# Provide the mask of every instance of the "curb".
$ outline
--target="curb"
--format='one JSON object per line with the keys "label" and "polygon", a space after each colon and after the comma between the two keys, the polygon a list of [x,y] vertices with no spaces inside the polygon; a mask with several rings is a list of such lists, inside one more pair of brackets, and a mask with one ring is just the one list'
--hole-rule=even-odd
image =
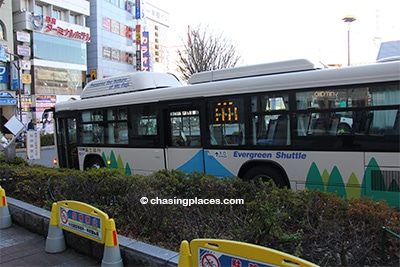
{"label": "curb", "polygon": [[[152,245],[133,239],[118,235],[119,244],[121,251],[121,256],[125,267],[126,266],[160,266],[177,267],[179,258],[179,253]],[[50,220],[51,212],[13,198],[7,196],[7,200],[10,211],[12,221],[17,224],[29,230],[45,237],[47,236]],[[64,230],[65,239],[67,246],[83,254],[98,260],[103,259],[104,247],[105,246],[98,243]]]}

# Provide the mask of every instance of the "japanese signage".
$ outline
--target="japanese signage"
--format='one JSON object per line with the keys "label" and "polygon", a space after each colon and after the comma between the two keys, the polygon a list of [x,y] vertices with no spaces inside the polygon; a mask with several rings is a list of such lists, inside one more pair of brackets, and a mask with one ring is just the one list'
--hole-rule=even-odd
{"label": "japanese signage", "polygon": [[214,251],[206,250],[200,247],[199,252],[200,261],[198,266],[204,267],[209,266],[213,266],[220,267],[224,266],[241,267],[258,267],[277,266],[275,265],[262,263],[240,257],[235,256],[224,253],[219,253]]}
{"label": "japanese signage", "polygon": [[30,34],[26,32],[17,31],[16,33],[16,37],[17,41],[21,42],[25,42],[30,43]]}
{"label": "japanese signage", "polygon": [[75,210],[70,209],[60,206],[60,226],[63,227],[68,228],[81,235],[89,237],[95,239],[102,240],[101,221],[99,217],[88,214]]}
{"label": "japanese signage", "polygon": [[145,8],[145,12],[144,12],[147,19],[150,19],[164,25],[169,26],[170,22],[169,13],[166,12],[161,9],[158,8],[149,3],[146,2]]}
{"label": "japanese signage", "polygon": [[143,42],[141,46],[141,50],[143,55],[143,71],[150,71],[150,59],[149,40],[149,32],[143,32],[142,35],[143,38],[142,39]]}
{"label": "japanese signage", "polygon": [[22,82],[25,84],[31,84],[31,74],[22,73]]}
{"label": "japanese signage", "polygon": [[8,67],[4,65],[0,65],[0,83],[7,83],[8,81]]}
{"label": "japanese signage", "polygon": [[17,54],[23,56],[27,56],[28,58],[31,54],[31,48],[29,46],[17,45]]}
{"label": "japanese signage", "polygon": [[96,208],[90,205],[80,202],[67,200],[65,201],[56,202],[58,207],[55,211],[53,208],[52,212],[57,212],[58,222],[59,227],[84,237],[100,243],[105,243],[106,233],[106,226],[110,220],[107,214]]}
{"label": "japanese signage", "polygon": [[135,17],[136,19],[140,19],[141,17],[141,0],[136,0],[135,3]]}
{"label": "japanese signage", "polygon": [[28,60],[20,60],[20,66],[22,70],[31,70],[31,62]]}
{"label": "japanese signage", "polygon": [[52,107],[56,104],[56,95],[36,95],[36,111],[38,112],[42,112],[46,109]]}
{"label": "japanese signage", "polygon": [[[9,93],[5,91],[1,92],[0,93],[0,105],[16,105],[17,103],[17,99],[15,98]],[[1,67],[0,69],[1,71]]]}
{"label": "japanese signage", "polygon": [[139,45],[141,44],[141,25],[137,24],[135,29],[136,31],[136,44]]}
{"label": "japanese signage", "polygon": [[47,16],[44,17],[39,15],[35,15],[37,16],[32,16],[31,22],[32,24],[33,30],[48,34],[82,41],[86,42],[90,42],[91,37],[90,36],[90,29],[86,27],[69,23],[64,21],[58,20],[54,18]]}
{"label": "japanese signage", "polygon": [[30,159],[40,159],[41,157],[41,153],[40,136],[40,132],[38,131],[34,131],[30,130],[26,132],[26,150],[27,158]]}

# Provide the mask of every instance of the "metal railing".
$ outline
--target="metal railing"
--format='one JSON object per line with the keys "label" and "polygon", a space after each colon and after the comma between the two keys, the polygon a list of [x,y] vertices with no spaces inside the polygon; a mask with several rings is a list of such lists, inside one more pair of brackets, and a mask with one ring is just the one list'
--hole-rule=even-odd
{"label": "metal railing", "polygon": [[381,228],[382,230],[382,235],[381,252],[381,260],[384,261],[385,261],[385,250],[386,238],[386,233],[387,233],[394,237],[398,239],[400,239],[400,235],[398,234],[397,234],[389,229],[386,229],[388,228],[382,226]]}

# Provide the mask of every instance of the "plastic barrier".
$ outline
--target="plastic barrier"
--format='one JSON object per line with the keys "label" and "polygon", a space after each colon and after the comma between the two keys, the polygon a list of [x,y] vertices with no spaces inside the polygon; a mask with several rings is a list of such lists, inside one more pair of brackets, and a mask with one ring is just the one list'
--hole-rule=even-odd
{"label": "plastic barrier", "polygon": [[0,212],[0,229],[4,229],[8,228],[12,226],[12,223],[8,205],[7,202],[5,191],[0,185],[0,188]]}
{"label": "plastic barrier", "polygon": [[293,267],[298,266],[316,267],[317,265],[302,259],[286,253],[264,247],[235,241],[212,239],[194,239],[189,244],[187,240],[182,241],[180,248],[180,253],[178,267],[198,266],[205,267],[220,267],[229,266],[252,267],[281,266],[289,266]]}
{"label": "plastic barrier", "polygon": [[114,220],[109,218],[107,214],[96,208],[87,204],[75,201],[66,200],[53,203],[52,208],[48,233],[45,251],[49,253],[56,253],[64,251],[66,247],[63,233],[63,229],[94,241],[105,245],[104,253],[101,266],[123,266],[123,264],[120,252],[116,228]]}

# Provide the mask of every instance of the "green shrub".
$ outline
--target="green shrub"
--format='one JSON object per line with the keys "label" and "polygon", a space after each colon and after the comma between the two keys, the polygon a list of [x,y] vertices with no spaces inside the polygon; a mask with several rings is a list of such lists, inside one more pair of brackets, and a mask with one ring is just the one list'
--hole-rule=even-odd
{"label": "green shrub", "polygon": [[[332,194],[309,190],[295,192],[289,189],[279,189],[271,184],[259,182],[245,182],[236,178],[217,179],[213,176],[195,172],[188,174],[178,171],[161,170],[150,175],[137,175],[127,176],[113,169],[93,169],[83,172],[77,170],[48,168],[36,165],[29,167],[17,159],[8,163],[0,158],[0,185],[6,190],[7,195],[49,210],[52,203],[61,200],[75,200],[90,204],[102,210],[115,220],[119,234],[178,251],[181,240],[189,240],[197,238],[216,238],[233,240],[256,244],[280,250],[300,257],[323,266],[359,266],[398,265],[398,254],[400,243],[397,239],[388,239],[385,247],[387,257],[385,262],[381,262],[381,226],[387,227],[396,233],[400,232],[400,212],[383,203],[378,203],[366,198],[354,199],[344,199]],[[192,199],[244,199],[244,204],[231,205],[171,204],[142,204],[140,200],[144,198],[173,201]]]}
{"label": "green shrub", "polygon": [[41,146],[50,146],[54,145],[54,135],[52,134],[41,134],[40,137],[41,142]]}

